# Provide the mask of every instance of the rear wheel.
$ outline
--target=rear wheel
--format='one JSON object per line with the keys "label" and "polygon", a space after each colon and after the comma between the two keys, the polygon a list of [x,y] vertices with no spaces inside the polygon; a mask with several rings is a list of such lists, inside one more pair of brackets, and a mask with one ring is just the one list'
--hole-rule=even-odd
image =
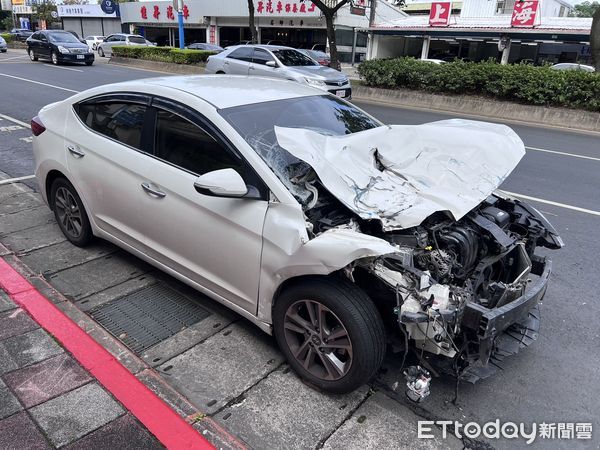
{"label": "rear wheel", "polygon": [[29,49],[28,53],[31,61],[38,61],[38,57],[36,56],[35,55],[33,49]]}
{"label": "rear wheel", "polygon": [[75,189],[70,182],[63,178],[57,178],[52,184],[50,194],[50,202],[59,226],[67,239],[76,246],[83,247],[90,243],[93,238],[91,226],[84,206],[80,198]]}
{"label": "rear wheel", "polygon": [[51,55],[51,60],[54,65],[58,65],[59,64],[58,55],[57,53],[53,51]]}
{"label": "rear wheel", "polygon": [[225,72],[223,71],[217,71],[216,74],[225,74]]}
{"label": "rear wheel", "polygon": [[349,281],[325,278],[304,280],[284,290],[275,303],[273,318],[274,334],[291,367],[308,383],[320,389],[334,393],[345,393],[350,392],[367,382],[379,368],[382,362],[385,350],[385,332],[381,318],[374,304],[364,292]]}

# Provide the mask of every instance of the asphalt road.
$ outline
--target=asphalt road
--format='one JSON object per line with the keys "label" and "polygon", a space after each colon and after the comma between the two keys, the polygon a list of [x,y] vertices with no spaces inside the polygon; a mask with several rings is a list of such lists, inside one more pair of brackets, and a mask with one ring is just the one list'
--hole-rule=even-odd
{"label": "asphalt road", "polygon": [[[532,203],[546,215],[563,237],[567,247],[558,252],[549,252],[554,262],[554,271],[549,290],[542,306],[542,326],[539,341],[516,356],[506,360],[505,370],[492,379],[473,385],[461,385],[459,407],[451,404],[454,386],[451,380],[434,380],[431,398],[421,406],[420,414],[441,419],[484,422],[497,419],[516,422],[592,422],[595,428],[593,447],[600,446],[600,384],[597,379],[600,369],[599,291],[600,223],[600,134],[572,132],[560,129],[510,124],[524,141],[529,150],[518,167],[502,186],[505,190],[535,198]],[[91,67],[79,66],[54,67],[41,62],[31,63],[22,52],[11,51],[0,55],[0,113],[26,123],[46,104],[66,98],[76,91],[107,83],[160,75],[154,72],[130,69],[101,63]],[[4,118],[0,123],[0,170],[14,177],[33,174],[31,147],[24,132],[9,129],[13,123]],[[449,114],[395,107],[356,101],[358,105],[383,121],[392,124],[415,124],[452,118]],[[387,381],[391,384],[395,375],[387,374]],[[565,446],[565,442],[554,441],[555,446]],[[538,440],[537,445],[549,444]]]}

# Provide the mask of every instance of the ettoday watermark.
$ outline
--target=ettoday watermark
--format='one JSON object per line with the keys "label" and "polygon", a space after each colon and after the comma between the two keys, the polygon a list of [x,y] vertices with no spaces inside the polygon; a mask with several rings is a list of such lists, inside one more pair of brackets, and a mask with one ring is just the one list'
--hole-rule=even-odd
{"label": "ettoday watermark", "polygon": [[522,439],[528,444],[532,444],[537,439],[561,439],[565,440],[576,439],[588,440],[592,438],[592,423],[548,423],[544,422],[527,424],[523,423],[507,422],[501,423],[499,419],[481,424],[474,422],[462,423],[458,421],[443,420],[433,421],[418,421],[418,439],[435,439],[434,431],[436,427],[441,428],[443,440],[447,438],[450,433],[460,439],[464,437],[471,439],[477,439],[482,437],[490,439]]}

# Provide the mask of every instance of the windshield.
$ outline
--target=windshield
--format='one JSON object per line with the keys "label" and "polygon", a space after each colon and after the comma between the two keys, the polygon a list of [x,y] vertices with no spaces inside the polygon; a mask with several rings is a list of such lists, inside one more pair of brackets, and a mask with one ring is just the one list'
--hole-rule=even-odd
{"label": "windshield", "polygon": [[70,33],[66,32],[57,32],[53,33],[49,33],[48,35],[50,42],[71,43],[80,43],[80,41],[74,36]]}
{"label": "windshield", "polygon": [[318,65],[314,60],[300,52],[296,50],[290,49],[273,50],[272,52],[279,60],[285,66],[311,66]]}
{"label": "windshield", "polygon": [[310,193],[302,184],[296,184],[290,179],[307,174],[311,166],[292,155],[278,145],[274,126],[310,129],[326,135],[341,135],[350,134],[381,126],[383,125],[357,108],[329,95],[313,96],[281,100],[222,109],[219,113],[246,141],[261,157],[296,198],[303,203],[310,197]]}

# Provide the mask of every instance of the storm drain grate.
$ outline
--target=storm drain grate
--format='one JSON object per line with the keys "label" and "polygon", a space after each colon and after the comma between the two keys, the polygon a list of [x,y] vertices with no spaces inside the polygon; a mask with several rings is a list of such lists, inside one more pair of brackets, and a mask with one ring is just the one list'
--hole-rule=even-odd
{"label": "storm drain grate", "polygon": [[89,314],[99,323],[134,352],[138,354],[158,343],[174,335],[183,329],[204,319],[210,315],[209,311],[175,291],[159,284],[155,284],[92,309]]}

